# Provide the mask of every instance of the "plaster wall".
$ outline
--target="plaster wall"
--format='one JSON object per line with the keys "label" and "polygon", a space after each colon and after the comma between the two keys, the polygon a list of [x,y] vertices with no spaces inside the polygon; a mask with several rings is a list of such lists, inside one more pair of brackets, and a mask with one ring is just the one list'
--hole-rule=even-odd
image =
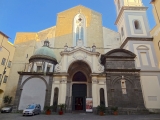
{"label": "plaster wall", "polygon": [[[154,46],[152,41],[128,41],[127,45],[126,45],[123,47],[126,48],[126,46],[128,46],[129,50],[136,54],[135,62],[136,64],[136,68],[139,69],[147,71],[153,70],[157,70],[159,69],[158,67],[158,63],[157,58],[155,52]],[[142,52],[142,53],[146,53],[148,64],[149,65],[143,65],[143,61],[144,57],[143,59],[140,53]]]}
{"label": "plaster wall", "polygon": [[142,72],[141,75],[141,83],[143,94],[145,105],[146,108],[150,110],[155,109],[159,109],[160,107],[160,93],[159,95],[160,91],[160,77],[159,72],[149,73]]}
{"label": "plaster wall", "polygon": [[[4,93],[7,89],[6,88],[7,83],[9,83],[10,82],[9,77],[10,79],[10,75],[9,74],[12,66],[13,58],[15,50],[15,48],[13,44],[9,42],[7,37],[1,33],[0,34],[0,44],[1,42],[0,47],[0,83],[1,81],[0,90],[0,107],[3,106],[3,101]],[[4,65],[2,65],[2,59],[5,58],[6,60]],[[6,83],[4,81],[4,77],[7,76],[8,76]],[[3,72],[5,68],[6,67],[6,72],[3,76]],[[8,66],[8,62],[10,61],[11,62],[11,66]]]}
{"label": "plaster wall", "polygon": [[160,69],[160,7],[159,8],[160,4],[160,1],[158,0],[156,0],[152,3],[153,7],[153,12],[156,23],[156,26],[151,30],[151,34],[153,38],[154,48],[155,46],[156,55],[158,59],[158,63],[159,65],[158,65]]}
{"label": "plaster wall", "polygon": [[120,33],[118,33],[107,28],[103,27],[103,39],[104,43],[103,46],[105,49],[104,48],[104,53],[106,53],[113,49],[118,48],[120,47],[121,41]]}
{"label": "plaster wall", "polygon": [[32,78],[28,80],[24,85],[22,89],[23,89],[21,95],[19,106],[18,110],[22,110],[26,108],[29,104],[34,104],[32,103],[39,104],[41,105],[41,110],[43,110],[45,101],[46,91],[46,84],[41,79],[37,78]]}

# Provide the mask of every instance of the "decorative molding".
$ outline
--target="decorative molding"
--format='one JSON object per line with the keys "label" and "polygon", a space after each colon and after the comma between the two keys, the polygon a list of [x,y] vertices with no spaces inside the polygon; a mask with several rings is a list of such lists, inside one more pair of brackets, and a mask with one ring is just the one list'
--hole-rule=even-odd
{"label": "decorative molding", "polygon": [[115,22],[115,24],[116,26],[121,16],[125,10],[133,10],[136,11],[134,10],[143,11],[141,10],[145,11],[149,8],[147,7],[141,7],[137,6],[139,7],[129,6],[123,6],[120,11]]}
{"label": "decorative molding", "polygon": [[104,72],[104,66],[102,66],[99,62],[98,64],[98,68],[99,72]]}
{"label": "decorative molding", "polygon": [[83,52],[79,51],[80,52],[76,52],[73,54],[73,58],[77,60],[83,60],[87,58],[87,54]]}
{"label": "decorative molding", "polygon": [[92,79],[92,84],[98,84],[100,82],[96,79]]}
{"label": "decorative molding", "polygon": [[55,67],[55,72],[60,72],[62,70],[62,66],[59,64],[58,63]]}

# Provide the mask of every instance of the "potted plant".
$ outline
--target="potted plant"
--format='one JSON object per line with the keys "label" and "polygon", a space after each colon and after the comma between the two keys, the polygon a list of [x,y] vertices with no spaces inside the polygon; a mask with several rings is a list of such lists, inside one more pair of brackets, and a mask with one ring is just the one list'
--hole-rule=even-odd
{"label": "potted plant", "polygon": [[97,110],[100,116],[103,116],[105,112],[106,108],[105,109],[105,105],[98,105],[97,108]]}
{"label": "potted plant", "polygon": [[45,106],[44,108],[46,115],[50,115],[51,113],[51,106]]}
{"label": "potted plant", "polygon": [[57,106],[61,109],[59,111],[59,115],[63,115],[63,109],[67,106],[64,104],[60,104]]}
{"label": "potted plant", "polygon": [[4,101],[5,105],[9,105],[12,101],[12,97],[8,96],[5,96],[3,99],[3,103]]}
{"label": "potted plant", "polygon": [[118,115],[118,107],[111,107],[111,111],[112,110],[114,115]]}

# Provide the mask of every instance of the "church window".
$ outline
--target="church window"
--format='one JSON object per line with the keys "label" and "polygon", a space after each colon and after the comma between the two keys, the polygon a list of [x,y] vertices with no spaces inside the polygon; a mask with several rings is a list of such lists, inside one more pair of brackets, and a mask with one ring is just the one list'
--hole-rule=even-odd
{"label": "church window", "polygon": [[124,31],[122,26],[121,28],[121,32],[122,38],[124,35]]}
{"label": "church window", "polygon": [[37,72],[42,72],[42,66],[37,66]]}
{"label": "church window", "polygon": [[7,82],[8,76],[5,76],[3,82],[4,83],[6,83]]}
{"label": "church window", "polygon": [[138,20],[136,20],[135,19],[134,24],[136,30],[139,29],[140,29],[140,25]]}
{"label": "church window", "polygon": [[74,39],[73,40],[73,45],[76,46],[77,46],[77,43],[80,39],[82,41],[83,45],[86,45],[85,36],[85,32],[86,22],[85,17],[81,14],[77,14],[74,19],[73,35]]}
{"label": "church window", "polygon": [[105,105],[105,100],[104,93],[104,89],[102,87],[100,90],[100,105]]}

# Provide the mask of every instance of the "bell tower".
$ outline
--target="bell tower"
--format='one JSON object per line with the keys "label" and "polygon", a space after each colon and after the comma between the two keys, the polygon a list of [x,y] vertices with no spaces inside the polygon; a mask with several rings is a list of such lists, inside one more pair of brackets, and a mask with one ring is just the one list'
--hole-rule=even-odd
{"label": "bell tower", "polygon": [[146,13],[147,9],[147,7],[143,6],[142,0],[114,0],[116,6],[117,12],[117,18],[115,24],[117,25],[118,29],[118,31],[121,35],[122,44],[127,40],[125,39],[134,38],[150,38],[150,30]]}

